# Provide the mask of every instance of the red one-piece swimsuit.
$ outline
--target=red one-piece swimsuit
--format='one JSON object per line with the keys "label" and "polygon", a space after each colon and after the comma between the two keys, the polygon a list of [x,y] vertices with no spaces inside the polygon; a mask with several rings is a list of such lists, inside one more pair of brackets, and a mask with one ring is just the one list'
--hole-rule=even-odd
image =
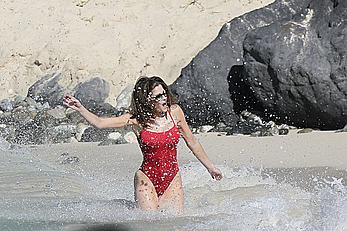
{"label": "red one-piece swimsuit", "polygon": [[143,161],[140,169],[150,180],[153,184],[159,198],[169,186],[172,181],[178,172],[179,171],[177,159],[177,145],[179,141],[180,135],[179,130],[174,121],[169,111],[168,112],[174,124],[172,128],[164,132],[154,132],[147,130],[143,129],[140,133],[140,145],[143,155]]}

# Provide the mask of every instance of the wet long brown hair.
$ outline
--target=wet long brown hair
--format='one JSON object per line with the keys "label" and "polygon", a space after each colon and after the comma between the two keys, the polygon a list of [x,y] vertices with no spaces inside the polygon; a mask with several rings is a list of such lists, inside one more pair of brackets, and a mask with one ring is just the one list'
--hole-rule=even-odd
{"label": "wet long brown hair", "polygon": [[167,105],[170,109],[170,106],[176,103],[176,99],[173,95],[169,89],[167,85],[160,77],[156,76],[148,77],[142,76],[136,81],[135,86],[132,93],[132,98],[130,108],[130,113],[132,114],[132,118],[136,118],[139,124],[144,128],[148,127],[149,121],[155,117],[155,108],[154,103],[149,100],[150,93],[157,86],[161,85],[165,91],[167,95]]}

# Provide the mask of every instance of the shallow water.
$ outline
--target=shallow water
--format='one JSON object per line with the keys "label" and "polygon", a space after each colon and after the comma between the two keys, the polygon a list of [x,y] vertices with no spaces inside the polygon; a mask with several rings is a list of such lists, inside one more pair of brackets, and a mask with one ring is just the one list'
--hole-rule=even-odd
{"label": "shallow water", "polygon": [[194,162],[180,166],[185,194],[185,211],[183,215],[174,216],[164,212],[143,212],[134,208],[132,183],[132,179],[125,178],[122,174],[126,169],[120,169],[119,178],[115,180],[114,176],[83,171],[77,164],[70,170],[43,160],[32,154],[28,148],[10,145],[2,140],[0,146],[0,210],[0,231],[13,230],[23,231],[30,230],[188,230],[341,230],[347,230],[347,192],[345,182],[347,172],[326,167],[308,168],[255,168],[251,166],[241,166],[237,168],[231,168],[227,166],[219,166],[224,174],[224,179],[220,182],[213,182],[200,164]]}

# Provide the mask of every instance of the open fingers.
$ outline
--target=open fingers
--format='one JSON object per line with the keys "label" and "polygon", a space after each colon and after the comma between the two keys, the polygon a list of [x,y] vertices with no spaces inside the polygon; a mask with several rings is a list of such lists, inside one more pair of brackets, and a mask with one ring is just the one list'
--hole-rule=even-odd
{"label": "open fingers", "polygon": [[63,99],[65,101],[76,101],[78,100],[74,97],[70,95],[65,95]]}
{"label": "open fingers", "polygon": [[75,109],[79,108],[79,104],[80,104],[78,100],[74,97],[70,95],[67,95],[63,97],[63,105],[64,105],[73,109]]}
{"label": "open fingers", "polygon": [[65,102],[78,102],[78,100],[74,97],[70,95],[65,95],[63,99]]}

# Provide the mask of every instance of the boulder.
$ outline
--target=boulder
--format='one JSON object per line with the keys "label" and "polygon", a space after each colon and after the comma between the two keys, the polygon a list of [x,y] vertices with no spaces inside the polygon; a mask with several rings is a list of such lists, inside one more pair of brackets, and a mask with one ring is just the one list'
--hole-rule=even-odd
{"label": "boulder", "polygon": [[134,86],[133,85],[129,85],[125,87],[117,97],[116,100],[116,109],[120,111],[123,111],[129,108],[131,103],[131,99]]}
{"label": "boulder", "polygon": [[53,106],[61,105],[62,103],[63,97],[66,90],[66,88],[70,85],[62,85],[63,79],[64,81],[64,77],[61,73],[57,72],[57,73],[48,74],[44,76],[39,80],[32,85],[28,90],[28,92],[27,96],[33,99],[37,102],[43,103],[48,102],[50,106],[55,107]]}
{"label": "boulder", "polygon": [[33,122],[34,119],[36,115],[36,112],[31,111],[26,108],[21,107],[17,107],[11,112],[6,112],[0,115],[0,123],[9,124],[19,127],[25,125],[25,124]]}
{"label": "boulder", "polygon": [[119,132],[113,132],[108,134],[108,139],[116,140],[121,137],[122,137],[122,134]]}
{"label": "boulder", "polygon": [[309,128],[305,128],[300,130],[299,131],[298,129],[297,134],[301,134],[310,133],[314,131],[313,129]]}
{"label": "boulder", "polygon": [[121,114],[121,111],[118,110],[110,104],[108,103],[104,103],[100,102],[102,103],[89,104],[89,110],[95,114],[99,116],[107,116],[105,117],[117,116]]}
{"label": "boulder", "polygon": [[39,126],[33,121],[31,121],[21,126],[17,126],[16,125],[15,134],[9,142],[19,144],[25,145],[38,144],[43,144],[42,137],[44,137],[46,133],[44,128],[40,126]]}
{"label": "boulder", "polygon": [[41,111],[39,111],[35,117],[34,120],[39,126],[50,127],[57,126],[62,123],[64,123],[68,121],[68,119],[65,115],[64,110],[63,108],[54,108],[56,109],[52,109]]}
{"label": "boulder", "polygon": [[46,133],[42,138],[42,144],[45,144],[50,143],[48,144],[55,143],[68,143],[70,142],[70,138],[75,136],[77,128],[77,126],[76,125],[66,124],[59,124],[58,126],[50,127],[45,129]]}
{"label": "boulder", "polygon": [[75,124],[84,123],[88,123],[84,117],[78,112],[70,108],[66,108],[65,110],[65,114],[68,119],[68,122],[71,123]]}
{"label": "boulder", "polygon": [[85,129],[81,137],[80,141],[83,142],[100,142],[105,140],[108,139],[108,135],[111,133],[116,131],[116,129],[100,129],[93,127],[89,127]]}
{"label": "boulder", "polygon": [[0,138],[9,141],[14,139],[15,135],[16,131],[15,133],[15,127],[12,125],[0,124]]}
{"label": "boulder", "polygon": [[76,137],[77,141],[81,141],[84,133],[86,129],[90,128],[92,126],[88,125],[87,125],[83,123],[78,123],[77,125],[75,139]]}
{"label": "boulder", "polygon": [[213,128],[213,126],[209,125],[205,125],[200,127],[199,126],[198,132],[201,133],[206,133],[212,130]]}
{"label": "boulder", "polygon": [[[234,109],[233,97],[239,97],[239,90],[236,85],[239,82],[243,63],[243,51],[242,44],[247,33],[257,28],[266,26],[274,22],[285,18],[289,18],[302,8],[307,6],[308,0],[280,0],[263,8],[256,10],[234,19],[223,26],[216,39],[213,41],[194,58],[182,71],[180,77],[169,87],[178,97],[180,104],[185,112],[189,123],[195,125],[213,125],[222,122],[230,126],[235,125],[238,119]],[[248,108],[242,108],[241,111]]]}
{"label": "boulder", "polygon": [[27,96],[42,104],[48,103],[53,108],[59,105],[62,105],[64,95],[67,93],[74,95],[77,98],[88,108],[93,108],[104,102],[109,95],[109,86],[108,82],[104,80],[99,77],[95,77],[85,82],[76,84],[68,77],[59,72],[54,73],[46,75],[36,82],[29,88]]}
{"label": "boulder", "polygon": [[99,143],[98,146],[107,146],[111,145],[124,144],[128,142],[123,138],[125,137],[120,137],[116,139],[107,139]]}
{"label": "boulder", "polygon": [[128,131],[124,136],[125,141],[128,143],[133,143],[137,142],[138,138],[137,140],[137,137],[133,131],[129,131],[128,129]]}
{"label": "boulder", "polygon": [[335,132],[347,132],[347,123],[343,128]]}
{"label": "boulder", "polygon": [[104,102],[105,100],[109,95],[110,88],[108,82],[98,77],[94,77],[96,78],[93,78],[88,81],[78,84],[75,89],[75,97],[80,100],[80,101],[85,107],[89,108],[93,108]]}
{"label": "boulder", "polygon": [[1,110],[5,112],[10,112],[14,109],[15,105],[15,103],[8,99],[4,99],[0,101],[0,110]]}
{"label": "boulder", "polygon": [[248,33],[244,42],[244,49],[243,84],[248,89],[250,102],[256,102],[257,108],[264,112],[265,118],[285,123],[290,123],[299,127],[310,127],[324,129],[338,129],[346,124],[347,116],[347,1],[320,0],[311,2],[308,7],[299,12],[289,19],[277,21],[268,26],[259,28]]}

